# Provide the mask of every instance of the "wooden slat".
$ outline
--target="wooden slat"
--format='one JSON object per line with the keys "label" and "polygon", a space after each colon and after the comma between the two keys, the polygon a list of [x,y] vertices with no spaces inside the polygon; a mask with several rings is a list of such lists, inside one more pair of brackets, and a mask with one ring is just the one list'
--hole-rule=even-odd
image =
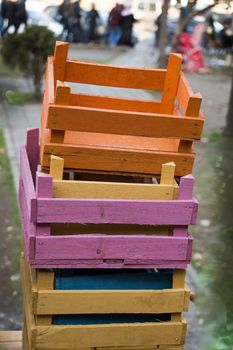
{"label": "wooden slat", "polygon": [[132,264],[140,261],[143,266],[143,261],[148,261],[150,266],[162,266],[166,265],[175,266],[187,262],[187,253],[188,247],[191,243],[186,234],[186,237],[156,236],[145,236],[143,234],[135,236],[112,236],[90,235],[86,236],[84,235],[78,236],[74,235],[70,236],[38,237],[36,241],[36,254],[35,259],[43,261],[48,260],[53,260],[60,261],[62,266],[63,261],[72,259],[76,261],[80,260],[79,264],[81,264],[81,260],[114,260],[124,262],[127,268],[127,262]]}
{"label": "wooden slat", "polygon": [[136,148],[124,147],[125,146],[119,147],[97,146],[93,144],[92,146],[80,145],[75,146],[75,145],[46,144],[43,150],[42,166],[49,167],[50,163],[50,155],[53,154],[64,158],[65,164],[65,168],[70,169],[78,169],[98,171],[103,171],[115,173],[130,173],[142,175],[147,174],[153,175],[160,174],[162,164],[172,161],[176,164],[175,176],[183,176],[192,173],[192,169],[195,156],[194,152],[190,154],[186,153],[176,153],[177,151],[175,147],[173,151],[165,152],[158,147],[157,151],[153,150],[149,151],[145,149],[137,150]]}
{"label": "wooden slat", "polygon": [[[21,343],[22,336],[22,332],[20,331],[1,331],[0,334],[0,349],[3,350],[22,350]],[[109,347],[105,348],[99,347],[95,350],[145,350],[144,346],[140,346],[138,347]],[[182,346],[162,346],[157,349],[159,350],[183,350]],[[149,350],[155,350],[155,348],[154,347],[150,347],[146,349]],[[89,348],[83,348],[79,350],[92,350]],[[23,350],[29,350],[28,348],[24,347]]]}
{"label": "wooden slat", "polygon": [[[29,216],[30,220],[34,220],[36,216],[36,195],[34,183],[29,161],[28,155],[26,150],[26,146],[21,146],[20,151],[20,176],[22,184],[24,188],[25,194],[25,203],[27,210],[27,215]],[[35,167],[33,170],[35,171]]]}
{"label": "wooden slat", "polygon": [[67,43],[57,41],[56,43],[54,57],[54,80],[53,82],[55,87],[56,85],[57,80],[63,81],[65,80],[66,68],[66,64],[68,53],[69,44]]}
{"label": "wooden slat", "polygon": [[69,82],[73,82],[83,84],[91,84],[100,86],[108,86],[125,88],[129,88],[151,90],[163,90],[164,82],[165,80],[166,70],[158,69],[154,69],[132,68],[98,64],[94,63],[80,62],[69,60],[67,60],[66,67],[65,81]]}
{"label": "wooden slat", "polygon": [[153,201],[149,200],[145,201],[131,200],[113,200],[109,199],[103,200],[97,199],[93,200],[89,199],[59,199],[53,198],[49,199],[45,198],[39,198],[37,202],[37,222],[40,223],[73,223],[77,222],[82,223],[87,223],[100,224],[98,223],[125,224],[154,225],[189,225],[194,223],[194,213],[196,209],[196,204],[194,200],[175,200],[161,200]]}
{"label": "wooden slat", "polygon": [[[69,87],[64,85],[64,83],[59,80],[58,79],[56,87],[55,102],[56,104],[65,105],[65,106],[69,104],[70,94],[70,89]],[[56,142],[60,143],[64,142],[65,132],[65,130],[58,130],[57,131],[55,127],[53,131],[52,129],[51,134],[51,142]]]}
{"label": "wooden slat", "polygon": [[[190,116],[188,117],[198,116],[203,119],[203,117],[200,113],[200,110],[202,98],[200,94],[198,94],[191,96],[189,99],[186,111],[185,110],[185,115]],[[190,152],[192,148],[192,141],[182,140],[180,140],[178,151],[183,153]]]}
{"label": "wooden slat", "polygon": [[64,314],[102,314],[145,313],[162,313],[183,312],[184,306],[185,291],[181,289],[175,289],[177,290],[149,291],[86,291],[52,291],[42,290],[38,292],[38,297],[37,314],[41,315]]}
{"label": "wooden slat", "polygon": [[79,344],[80,347],[128,346],[136,346],[145,345],[145,347],[154,345],[181,345],[183,330],[184,325],[180,322],[167,322],[166,324],[158,323],[128,324],[122,325],[114,324],[110,325],[68,326],[50,326],[49,328],[45,326],[37,326],[37,349],[41,350],[45,348],[48,350],[54,350],[55,348],[59,350],[65,350],[72,349],[74,344]]}
{"label": "wooden slat", "polygon": [[172,53],[174,54],[170,54],[167,68],[165,81],[164,85],[162,98],[161,105],[161,113],[172,114],[173,112],[174,106],[180,75],[182,61],[182,57],[180,54],[176,54]]}
{"label": "wooden slat", "polygon": [[174,185],[174,181],[175,171],[176,166],[174,162],[170,162],[172,163],[163,164],[162,167],[161,174],[160,185]]}
{"label": "wooden slat", "polygon": [[[51,157],[50,168],[50,174],[53,178],[53,196],[54,194],[54,180],[62,180],[63,178],[64,160],[63,158],[57,157],[52,155]],[[63,184],[63,181],[62,182]]]}
{"label": "wooden slat", "polygon": [[53,198],[75,198],[116,199],[142,199],[146,200],[150,199],[154,200],[159,199],[163,200],[168,199],[173,199],[174,195],[174,187],[171,185],[136,184],[126,183],[100,182],[86,181],[53,181]]}
{"label": "wooden slat", "polygon": [[107,109],[120,110],[136,112],[155,113],[159,113],[161,104],[160,102],[141,100],[135,100],[123,98],[116,98],[105,96],[92,95],[84,94],[70,94],[70,105],[82,107],[96,108]]}
{"label": "wooden slat", "polygon": [[[38,290],[44,290],[42,289],[49,290],[53,290],[54,288],[54,273],[50,271],[37,270],[37,286]],[[37,319],[37,325],[48,325],[52,324],[52,316],[46,315],[44,316],[38,316]]]}
{"label": "wooden slat", "polygon": [[171,115],[161,114],[154,114],[124,111],[98,109],[83,107],[55,105],[51,105],[49,108],[49,112],[47,124],[47,128],[59,130],[67,130],[87,132],[114,134],[150,137],[165,137],[195,140],[200,139],[204,121],[202,118],[190,117],[189,118]]}

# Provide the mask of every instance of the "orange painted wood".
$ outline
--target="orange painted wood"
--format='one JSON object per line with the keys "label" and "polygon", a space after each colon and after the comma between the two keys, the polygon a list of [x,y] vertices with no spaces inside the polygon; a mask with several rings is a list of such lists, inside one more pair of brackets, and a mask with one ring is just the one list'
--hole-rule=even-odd
{"label": "orange painted wood", "polygon": [[90,132],[126,135],[142,136],[149,137],[166,137],[188,139],[200,139],[204,121],[202,118],[189,118],[163,114],[164,115],[157,114],[122,111],[89,108],[85,107],[67,106],[51,105],[49,108],[49,112],[47,124],[47,128],[59,130],[66,130]]}
{"label": "orange painted wood", "polygon": [[[196,117],[203,118],[203,116],[201,112],[200,111],[202,99],[202,97],[200,93],[194,94],[185,77],[182,72],[179,83],[177,95],[179,103],[184,112],[186,116],[191,117]],[[178,151],[182,153],[186,153],[191,151],[192,145],[192,141],[182,140],[181,139]]]}
{"label": "orange painted wood", "polygon": [[115,66],[83,62],[79,62],[75,61],[67,60],[66,66],[66,70],[65,81],[78,83],[85,84],[91,84],[100,86],[109,86],[125,88],[129,88],[151,90],[163,90],[166,73],[166,70],[160,69],[150,69],[121,67]]}
{"label": "orange painted wood", "polygon": [[140,100],[135,100],[120,98],[115,98],[111,97],[94,95],[82,94],[70,94],[70,105],[82,107],[97,108],[130,111],[150,113],[159,113],[161,104],[160,102]]}
{"label": "orange painted wood", "polygon": [[174,106],[180,75],[182,60],[182,56],[179,54],[174,54],[174,53],[169,56],[167,71],[164,85],[162,98],[161,105],[161,113],[172,114],[173,112]]}
{"label": "orange painted wood", "polygon": [[67,43],[57,41],[56,43],[54,55],[54,86],[56,86],[56,82],[57,80],[64,81],[66,72],[66,64],[68,53],[69,44]]}
{"label": "orange painted wood", "polygon": [[[137,137],[125,137],[116,135],[112,135],[88,133],[71,133],[67,132],[65,138],[65,145],[47,143],[45,137],[44,140],[42,166],[49,167],[50,163],[50,153],[64,158],[65,162],[65,168],[100,171],[140,174],[148,174],[152,175],[160,173],[162,164],[172,161],[176,162],[176,176],[182,176],[191,173],[195,155],[194,153],[184,154],[177,153],[179,143],[174,140],[161,139],[157,140],[151,139],[151,144],[147,138],[140,138],[140,143],[137,143]],[[78,145],[73,143],[78,140]]]}
{"label": "orange painted wood", "polygon": [[[69,105],[70,95],[70,87],[64,85],[64,83],[58,80],[57,82],[55,99],[55,103],[61,105],[67,106]],[[58,130],[55,126],[51,131],[51,142],[56,142],[60,143],[64,142],[65,133],[65,129],[63,130]]]}

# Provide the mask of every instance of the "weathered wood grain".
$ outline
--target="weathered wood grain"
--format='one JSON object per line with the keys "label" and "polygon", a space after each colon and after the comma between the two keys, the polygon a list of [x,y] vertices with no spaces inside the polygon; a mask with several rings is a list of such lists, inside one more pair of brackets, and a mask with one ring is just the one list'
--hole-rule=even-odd
{"label": "weathered wood grain", "polygon": [[166,70],[160,69],[136,68],[132,68],[115,66],[92,63],[67,60],[66,63],[66,72],[64,81],[77,83],[82,84],[88,84],[100,86],[108,86],[126,88],[140,89],[149,90],[162,90],[163,88],[166,74]]}
{"label": "weathered wood grain", "polygon": [[96,108],[73,106],[50,105],[49,108],[47,123],[46,127],[49,129],[78,131],[110,134],[139,136],[150,137],[187,139],[196,140],[200,139],[203,127],[204,121],[201,117],[184,117],[165,114],[146,113],[138,112],[112,110]]}

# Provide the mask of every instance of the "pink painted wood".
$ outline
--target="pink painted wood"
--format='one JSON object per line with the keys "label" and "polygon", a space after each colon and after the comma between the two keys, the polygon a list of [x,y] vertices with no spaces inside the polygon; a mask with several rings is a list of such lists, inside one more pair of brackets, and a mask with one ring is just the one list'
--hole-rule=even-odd
{"label": "pink painted wood", "polygon": [[[188,175],[180,179],[179,199],[167,201],[149,200],[107,200],[85,199],[66,199],[52,198],[52,176],[40,173],[33,174],[37,166],[30,166],[35,158],[35,152],[30,153],[27,149],[37,149],[29,145],[21,148],[20,181],[19,198],[22,217],[24,235],[26,243],[28,260],[34,268],[70,268],[74,267],[87,268],[117,268],[121,267],[130,268],[149,267],[166,268],[186,268],[191,259],[192,251],[192,238],[188,233],[188,225],[195,223],[198,205],[197,201],[192,197],[194,177]],[[142,233],[138,235],[119,235],[106,235],[101,232],[97,234],[58,235],[54,236],[51,233],[51,223],[135,224],[141,225]],[[143,225],[174,225],[173,236],[150,236],[143,234]],[[27,142],[33,142],[38,139],[28,137]],[[36,131],[30,131],[34,136]],[[36,181],[34,186],[33,180],[34,176]]]}

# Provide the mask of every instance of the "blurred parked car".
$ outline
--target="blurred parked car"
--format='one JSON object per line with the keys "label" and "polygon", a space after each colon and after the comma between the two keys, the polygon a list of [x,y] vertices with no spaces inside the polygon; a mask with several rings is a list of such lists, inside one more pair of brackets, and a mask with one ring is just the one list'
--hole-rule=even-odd
{"label": "blurred parked car", "polygon": [[28,22],[29,26],[31,24],[35,25],[44,26],[48,28],[49,30],[53,32],[56,37],[60,37],[62,34],[63,30],[63,26],[52,18],[44,13],[33,11],[29,10],[31,11],[27,11],[28,15]]}

